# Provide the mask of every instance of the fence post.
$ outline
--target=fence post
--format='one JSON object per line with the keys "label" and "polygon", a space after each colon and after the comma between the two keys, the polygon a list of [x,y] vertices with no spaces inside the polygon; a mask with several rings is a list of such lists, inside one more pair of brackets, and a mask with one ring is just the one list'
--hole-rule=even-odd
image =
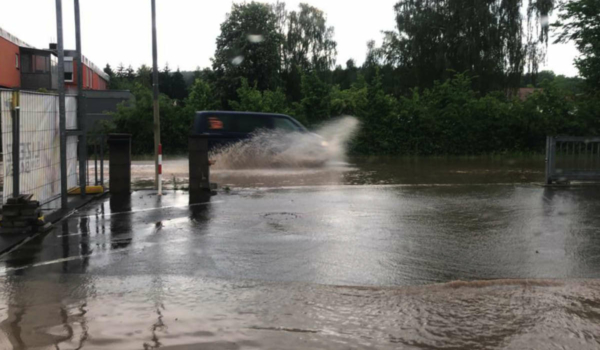
{"label": "fence post", "polygon": [[105,140],[105,136],[102,134],[100,137],[100,183],[103,188],[104,188],[104,150]]}
{"label": "fence post", "polygon": [[555,171],[555,158],[556,146],[555,148],[556,141],[553,136],[547,136],[546,149],[546,184],[551,185],[553,181],[552,177]]}
{"label": "fence post", "polygon": [[208,140],[200,135],[189,135],[189,182],[190,204],[193,204],[207,201],[211,194],[210,183],[210,172],[208,154]]}
{"label": "fence post", "polygon": [[94,142],[94,165],[95,181],[94,185],[97,186],[98,184],[98,144],[97,146],[98,140],[98,136],[96,135]]}
{"label": "fence post", "polygon": [[13,198],[17,198],[20,193],[20,91],[13,91],[12,96],[12,104],[11,108],[12,116],[12,134],[13,138],[12,142],[12,146],[13,188]]}
{"label": "fence post", "polygon": [[86,178],[87,156],[87,142],[86,111],[85,113],[86,101],[83,92],[83,71],[82,54],[81,41],[80,18],[80,11],[79,0],[75,0],[74,5],[75,22],[76,42],[77,83],[77,111],[78,129],[82,132],[79,138],[79,174],[80,190],[82,198],[86,196]]}
{"label": "fence post", "polygon": [[60,183],[61,193],[61,207],[64,211],[68,209],[67,166],[67,161],[66,150],[67,146],[66,137],[66,124],[65,93],[64,70],[64,51],[63,32],[62,9],[62,0],[56,0],[57,41],[58,71],[59,124],[60,134],[60,167],[61,179]]}
{"label": "fence post", "polygon": [[131,134],[109,134],[108,139],[110,157],[109,158],[109,189],[111,194],[131,194]]}

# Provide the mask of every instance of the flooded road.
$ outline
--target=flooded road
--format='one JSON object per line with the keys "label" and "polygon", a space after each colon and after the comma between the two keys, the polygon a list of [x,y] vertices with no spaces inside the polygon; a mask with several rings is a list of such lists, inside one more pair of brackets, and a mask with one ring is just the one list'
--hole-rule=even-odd
{"label": "flooded road", "polygon": [[[306,168],[226,169],[216,167],[211,170],[211,180],[223,187],[271,187],[294,186],[344,185],[365,185],[398,184],[406,185],[455,184],[487,184],[540,183],[544,182],[544,157],[514,158],[405,158],[383,157],[354,157],[345,162],[332,162],[323,167]],[[170,159],[167,156],[163,168],[164,182],[167,187],[186,187],[189,180],[189,160],[180,158]],[[154,176],[154,163],[150,161],[134,161],[132,169],[132,176],[138,188],[152,187]]]}
{"label": "flooded road", "polygon": [[[186,191],[169,192],[161,198],[151,191],[135,191],[131,197],[108,197],[81,209],[44,236],[39,236],[0,258],[0,348],[5,349],[301,349],[312,348],[335,349],[542,349],[557,348],[598,349],[600,329],[600,215],[600,187],[545,188],[534,183],[543,175],[539,162],[490,160],[482,162],[432,160],[387,166],[379,158],[332,165],[325,169],[215,170],[212,179],[228,187],[207,202],[190,205]],[[144,163],[133,166],[138,179]],[[177,167],[165,165],[165,173]]]}

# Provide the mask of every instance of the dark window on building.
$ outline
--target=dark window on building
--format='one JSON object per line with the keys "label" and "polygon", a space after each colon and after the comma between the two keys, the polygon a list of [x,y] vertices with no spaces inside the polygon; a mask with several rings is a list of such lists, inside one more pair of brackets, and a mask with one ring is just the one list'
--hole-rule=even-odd
{"label": "dark window on building", "polygon": [[31,73],[32,71],[32,56],[29,54],[25,54],[21,55],[21,71],[24,73]]}
{"label": "dark window on building", "polygon": [[65,82],[73,82],[73,61],[71,60],[65,60],[64,63],[64,78]]}
{"label": "dark window on building", "polygon": [[35,55],[35,61],[34,59],[35,65],[34,73],[48,73],[50,70],[48,57],[45,56]]}

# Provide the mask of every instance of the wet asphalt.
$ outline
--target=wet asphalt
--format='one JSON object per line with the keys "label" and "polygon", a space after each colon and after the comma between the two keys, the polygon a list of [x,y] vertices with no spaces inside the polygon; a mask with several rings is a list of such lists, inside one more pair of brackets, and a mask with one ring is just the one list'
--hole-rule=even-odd
{"label": "wet asphalt", "polygon": [[109,196],[85,207],[57,225],[50,233],[37,237],[2,258],[2,273],[41,276],[51,273],[78,273],[127,276],[154,273],[268,281],[289,281],[339,285],[400,286],[464,280],[547,278],[596,278],[600,276],[600,239],[597,235],[600,219],[599,189],[595,187],[556,189],[532,185],[471,185],[383,186],[325,186],[271,189],[237,189],[223,191],[206,202],[189,205],[187,192],[171,191],[159,198],[154,191],[137,191],[126,197]]}

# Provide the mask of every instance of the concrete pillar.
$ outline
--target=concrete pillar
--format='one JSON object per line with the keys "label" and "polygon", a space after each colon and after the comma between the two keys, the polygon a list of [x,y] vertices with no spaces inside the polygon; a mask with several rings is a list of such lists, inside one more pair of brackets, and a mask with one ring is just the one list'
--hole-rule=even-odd
{"label": "concrete pillar", "polygon": [[109,134],[108,138],[109,150],[109,189],[111,194],[131,194],[131,134]]}
{"label": "concrete pillar", "polygon": [[210,178],[208,152],[208,140],[204,137],[200,135],[189,135],[189,181],[190,203],[204,202],[208,196],[209,199],[211,190],[210,185]]}

